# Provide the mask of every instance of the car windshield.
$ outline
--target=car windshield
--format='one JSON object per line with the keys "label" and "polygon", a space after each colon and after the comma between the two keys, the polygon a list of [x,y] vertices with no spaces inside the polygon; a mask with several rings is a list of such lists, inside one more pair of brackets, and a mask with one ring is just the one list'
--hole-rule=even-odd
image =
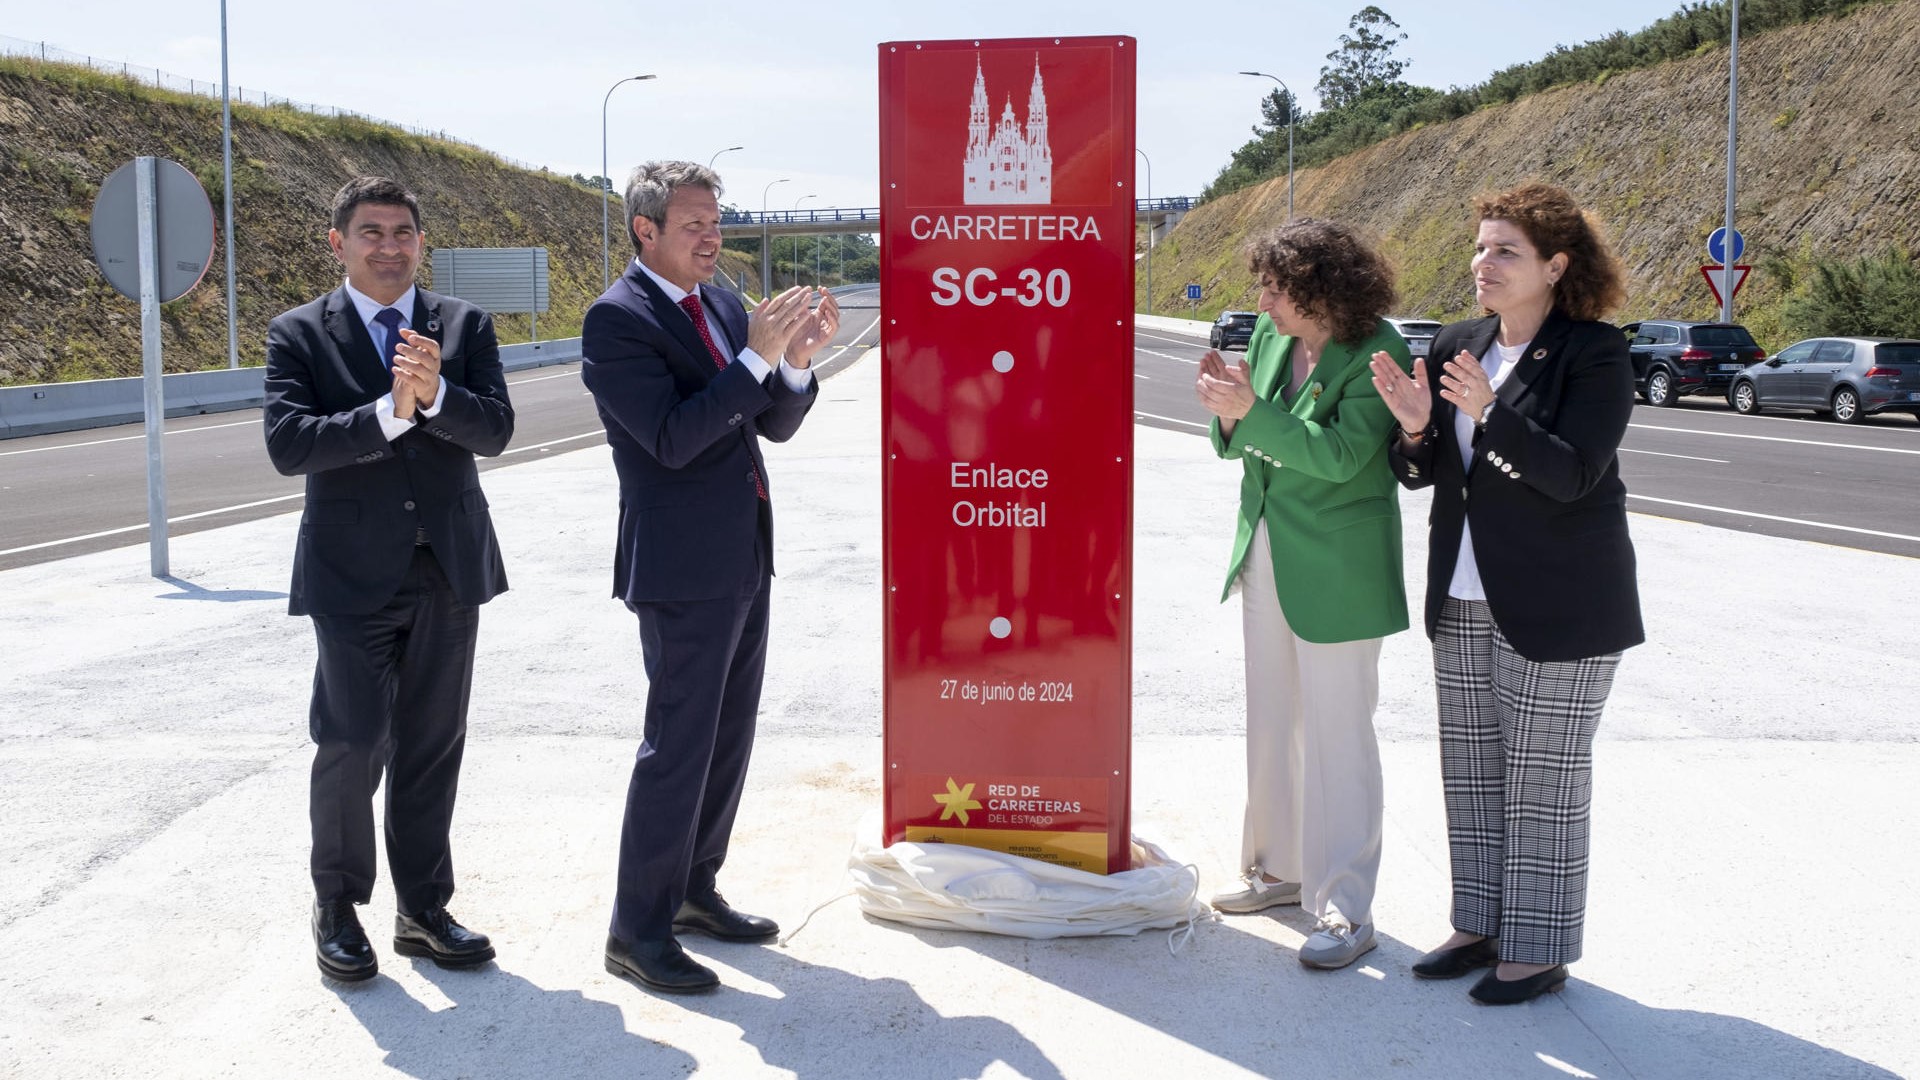
{"label": "car windshield", "polygon": [[1876,363],[1913,364],[1920,364],[1920,342],[1896,342],[1876,345],[1874,353]]}
{"label": "car windshield", "polygon": [[1417,322],[1409,321],[1399,324],[1399,329],[1403,336],[1410,335],[1419,335],[1430,336],[1435,334],[1442,328],[1442,324],[1437,322]]}
{"label": "car windshield", "polygon": [[1691,339],[1693,344],[1708,347],[1725,347],[1748,348],[1756,347],[1755,341],[1743,326],[1698,326],[1691,329]]}
{"label": "car windshield", "polygon": [[1251,327],[1257,319],[1257,315],[1247,314],[1235,314],[1230,317],[1229,321],[1231,326],[1238,327]]}

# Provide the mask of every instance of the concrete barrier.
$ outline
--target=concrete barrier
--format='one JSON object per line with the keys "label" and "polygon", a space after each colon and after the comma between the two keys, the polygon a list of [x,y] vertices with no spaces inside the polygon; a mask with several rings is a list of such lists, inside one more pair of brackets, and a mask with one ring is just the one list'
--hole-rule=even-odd
{"label": "concrete barrier", "polygon": [[[143,379],[136,377],[0,387],[0,439],[134,423],[143,420]],[[164,375],[163,396],[166,415],[172,417],[259,407],[264,399],[262,366]],[[512,371],[577,361],[581,358],[579,337],[505,345],[500,350],[504,369]]]}

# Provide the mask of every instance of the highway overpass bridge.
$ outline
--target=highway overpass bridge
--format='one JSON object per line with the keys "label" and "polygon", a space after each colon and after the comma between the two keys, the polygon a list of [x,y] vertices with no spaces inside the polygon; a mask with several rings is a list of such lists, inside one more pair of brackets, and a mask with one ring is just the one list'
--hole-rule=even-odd
{"label": "highway overpass bridge", "polygon": [[[871,233],[879,232],[881,211],[877,208],[830,208],[756,212],[747,211],[723,211],[721,226],[723,237],[740,239],[779,236]],[[1201,200],[1191,197],[1136,200],[1136,222],[1152,225],[1156,238]],[[995,207],[980,207],[981,214],[993,212]]]}

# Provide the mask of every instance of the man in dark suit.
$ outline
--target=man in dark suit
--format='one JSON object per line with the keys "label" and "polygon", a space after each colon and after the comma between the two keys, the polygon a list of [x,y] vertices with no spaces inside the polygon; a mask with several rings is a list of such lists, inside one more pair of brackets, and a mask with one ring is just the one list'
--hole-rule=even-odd
{"label": "man in dark suit", "polygon": [[698,931],[723,940],[764,941],[778,935],[774,922],[732,909],[716,889],[750,756],[768,641],[768,604],[773,548],[771,486],[757,439],[785,440],[794,435],[817,395],[810,360],[839,328],[835,300],[797,287],[748,311],[733,294],[710,286],[721,246],[718,176],[695,162],[652,162],[634,171],[625,193],[626,218],[638,258],[590,308],[583,324],[584,377],[605,426],[621,485],[614,595],[637,614],[648,689],[643,735],[628,793],[606,963],[608,970],[669,993],[711,990],[718,977],[681,950],[675,931]]}
{"label": "man in dark suit", "polygon": [[319,648],[309,726],[317,748],[311,778],[313,932],[322,973],[347,982],[372,978],[378,962],[352,908],[369,902],[376,873],[372,797],[386,773],[386,850],[397,899],[394,951],[454,968],[484,963],[496,954],[488,939],[457,924],[445,907],[454,890],[449,831],[462,755],[480,605],[508,587],[473,456],[500,454],[515,425],[490,315],[462,301],[418,289],[413,285],[424,243],[416,197],[391,179],[361,176],[342,187],[333,202],[329,245],[347,272],[343,287],[274,319],[269,330],[264,417],[269,458],[283,475],[306,475],[306,502],[293,562],[290,614],[311,616]]}

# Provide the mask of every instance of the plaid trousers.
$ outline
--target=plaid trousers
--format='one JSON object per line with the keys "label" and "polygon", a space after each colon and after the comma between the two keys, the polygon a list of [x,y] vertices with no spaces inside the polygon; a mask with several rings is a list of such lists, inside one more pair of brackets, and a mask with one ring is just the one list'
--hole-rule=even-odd
{"label": "plaid trousers", "polygon": [[1581,956],[1587,879],[1593,740],[1621,653],[1568,662],[1536,663],[1517,654],[1494,622],[1486,602],[1446,599],[1433,641],[1443,779],[1452,871],[1454,929],[1499,939],[1502,961],[1535,964],[1570,963]]}

